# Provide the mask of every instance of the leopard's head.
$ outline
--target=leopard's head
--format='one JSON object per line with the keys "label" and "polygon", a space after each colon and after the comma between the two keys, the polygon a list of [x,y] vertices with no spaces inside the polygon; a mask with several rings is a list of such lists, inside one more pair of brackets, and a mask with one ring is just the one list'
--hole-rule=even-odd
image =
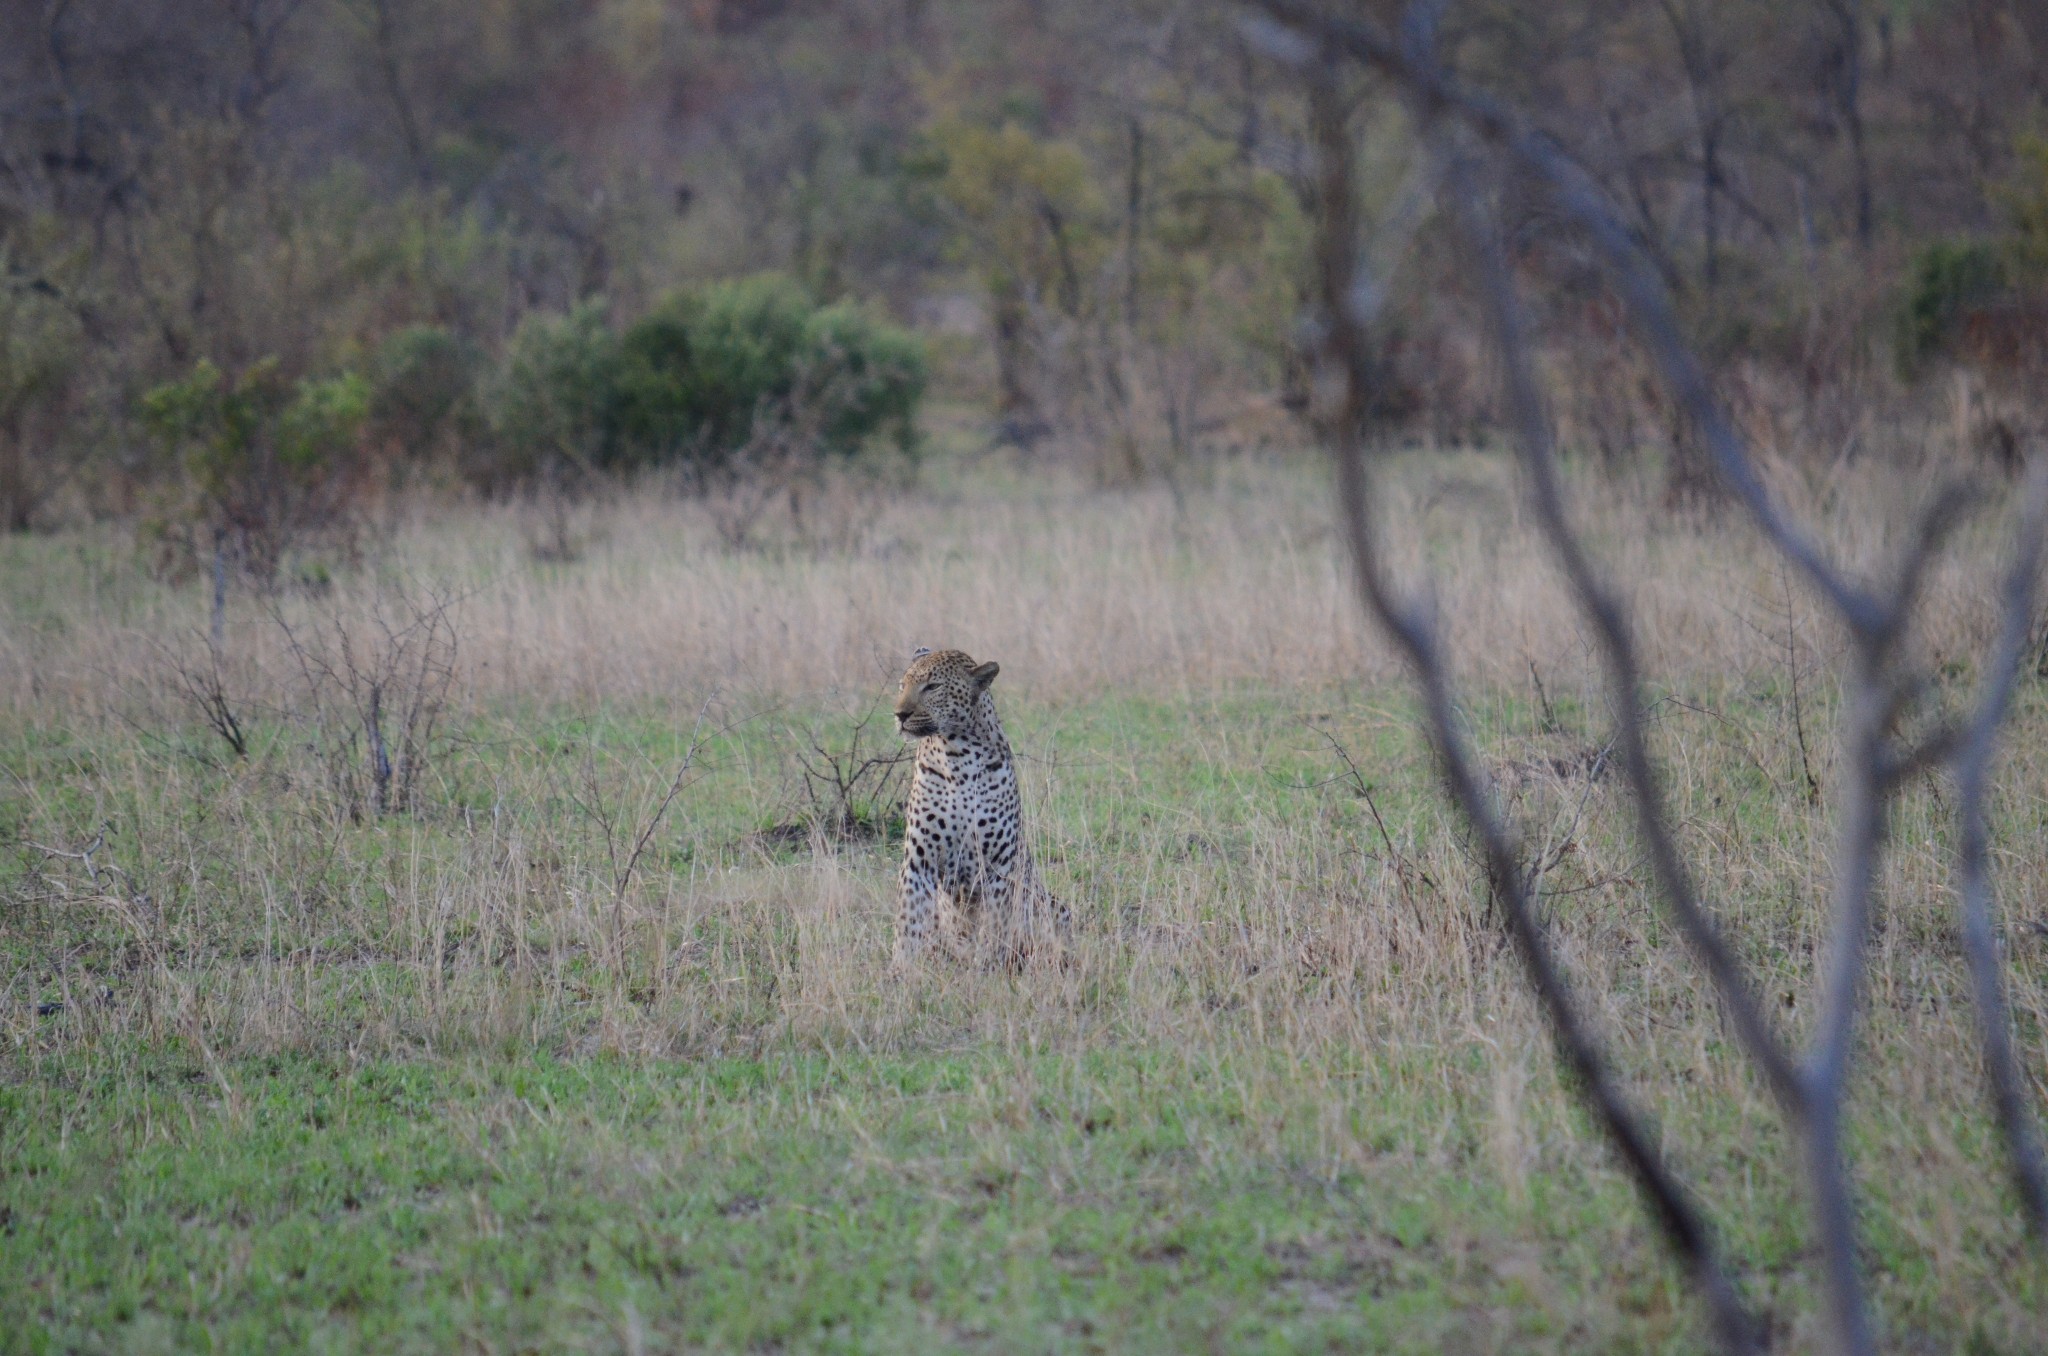
{"label": "leopard's head", "polygon": [[899,730],[907,738],[917,739],[930,736],[953,737],[968,733],[974,725],[981,700],[1000,670],[994,661],[978,665],[963,650],[938,650],[918,650],[904,676],[894,710]]}

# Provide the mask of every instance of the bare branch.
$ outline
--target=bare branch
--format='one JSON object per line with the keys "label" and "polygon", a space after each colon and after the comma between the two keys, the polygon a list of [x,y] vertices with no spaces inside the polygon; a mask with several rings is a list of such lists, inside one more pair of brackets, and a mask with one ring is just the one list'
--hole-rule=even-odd
{"label": "bare branch", "polygon": [[[1274,19],[1314,35],[1315,39],[1397,79],[1426,122],[1448,114],[1506,153],[1549,188],[1559,207],[1582,228],[1607,262],[1676,403],[1694,416],[1720,476],[1760,529],[1859,634],[1878,628],[1885,618],[1882,603],[1831,564],[1814,541],[1785,516],[1759,478],[1738,432],[1713,395],[1704,370],[1681,336],[1667,293],[1650,261],[1583,170],[1511,109],[1448,78],[1426,49],[1412,42],[1398,43],[1369,21],[1330,15],[1308,0],[1259,0]],[[1283,44],[1261,29],[1270,50],[1283,50]]]}
{"label": "bare branch", "polygon": [[1962,482],[1953,482],[1942,486],[1922,508],[1916,518],[1907,548],[1900,561],[1892,587],[1885,601],[1885,608],[1892,626],[1903,629],[1917,603],[1927,570],[1937,558],[1941,547],[1949,535],[1985,496],[1980,488]]}
{"label": "bare branch", "polygon": [[1327,359],[1341,384],[1342,400],[1333,417],[1332,438],[1343,523],[1365,606],[1401,649],[1424,694],[1431,738],[1448,789],[1481,840],[1491,888],[1580,1089],[1648,1200],[1659,1224],[1708,1300],[1724,1345],[1731,1351],[1757,1350],[1759,1328],[1734,1291],[1703,1216],[1660,1154],[1651,1131],[1625,1099],[1596,1037],[1576,1006],[1536,914],[1512,835],[1493,805],[1455,715],[1446,668],[1433,625],[1425,613],[1397,596],[1373,524],[1371,487],[1359,431],[1370,397],[1368,339],[1351,306],[1355,279],[1355,200],[1350,173],[1352,149],[1343,120],[1332,61],[1326,53],[1310,72],[1312,112],[1322,165],[1324,217],[1319,264]]}
{"label": "bare branch", "polygon": [[1885,762],[1882,772],[1883,783],[1888,789],[1898,787],[1921,773],[1949,763],[1963,748],[1968,731],[1965,726],[1945,722],[1927,732],[1905,749],[1893,753]]}
{"label": "bare branch", "polygon": [[1410,662],[1428,706],[1430,734],[1450,793],[1481,841],[1490,885],[1581,1088],[1712,1308],[1721,1341],[1730,1350],[1756,1350],[1763,1336],[1735,1293],[1702,1219],[1607,1073],[1604,1054],[1549,952],[1533,895],[1538,873],[1521,870],[1516,844],[1462,738],[1433,619],[1395,592],[1372,521],[1371,485],[1360,440],[1372,371],[1355,252],[1349,140],[1334,83],[1339,55],[1391,77],[1439,148],[1459,129],[1538,182],[1589,238],[1629,305],[1636,334],[1656,360],[1675,403],[1702,432],[1720,477],[1776,551],[1805,579],[1850,635],[1834,865],[1816,1033],[1799,1061],[1771,1024],[1683,858],[1646,737],[1640,664],[1627,607],[1600,575],[1565,514],[1560,474],[1521,307],[1496,227],[1483,208],[1470,157],[1446,156],[1446,180],[1474,258],[1506,382],[1512,424],[1537,520],[1579,607],[1591,621],[1615,704],[1615,741],[1660,895],[1712,982],[1746,1055],[1768,1084],[1801,1151],[1834,1351],[1856,1356],[1876,1350],[1858,1261],[1852,1192],[1842,1144],[1846,1085],[1891,799],[1911,774],[1953,760],[1963,794],[1958,870],[1965,936],[1994,1101],[2030,1224],[2048,1238],[2048,1177],[2010,1038],[1991,914],[1985,796],[1989,760],[2027,641],[2048,513],[2048,472],[2034,481],[2003,596],[2002,629],[1975,708],[1962,724],[1942,724],[1895,749],[1893,731],[1929,684],[1906,656],[1905,636],[1943,542],[1978,496],[1960,487],[1944,488],[1919,514],[1887,577],[1865,585],[1836,565],[1773,501],[1680,331],[1655,269],[1589,178],[1517,113],[1448,79],[1430,51],[1439,5],[1411,4],[1399,40],[1367,22],[1331,16],[1306,0],[1260,0],[1277,22],[1247,28],[1270,53],[1304,69],[1324,178],[1320,255],[1325,351],[1343,395],[1331,433],[1343,519],[1365,604]]}
{"label": "bare branch", "polygon": [[1660,889],[1675,920],[1712,980],[1747,1054],[1763,1072],[1782,1106],[1797,1113],[1803,1097],[1791,1056],[1765,1018],[1728,943],[1700,901],[1697,888],[1672,835],[1662,787],[1651,763],[1640,703],[1641,677],[1632,631],[1619,599],[1601,578],[1566,518],[1549,423],[1538,391],[1523,320],[1494,230],[1483,216],[1466,170],[1458,167],[1450,175],[1470,247],[1479,262],[1490,319],[1502,359],[1518,447],[1539,524],[1597,638],[1614,698],[1615,738],[1621,765],[1633,793],[1638,833],[1642,836]]}
{"label": "bare branch", "polygon": [[2018,669],[2028,648],[2037,581],[2043,557],[2044,518],[2048,518],[2048,471],[2038,467],[2030,477],[2016,539],[2013,563],[2002,588],[2000,633],[1982,681],[1981,691],[1955,752],[1959,831],[1957,872],[1962,903],[1962,939],[1969,966],[1995,1112],[2008,1146],[2014,1182],[2035,1237],[2048,1240],[2048,1171],[2011,1035],[1992,911],[1989,840],[1985,802],[1997,731],[2009,707]]}

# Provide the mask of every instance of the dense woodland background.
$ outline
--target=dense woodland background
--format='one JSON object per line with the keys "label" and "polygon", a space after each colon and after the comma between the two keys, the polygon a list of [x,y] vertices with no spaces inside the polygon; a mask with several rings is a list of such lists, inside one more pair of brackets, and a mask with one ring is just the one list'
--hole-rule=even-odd
{"label": "dense woodland background", "polygon": [[[916,450],[918,401],[933,394],[986,414],[987,436],[1117,484],[1157,477],[1222,448],[1286,436],[1286,416],[1310,405],[1308,244],[1318,210],[1299,79],[1261,54],[1239,7],[1215,2],[643,0],[13,0],[0,19],[0,518],[17,532],[100,514],[135,520],[167,568],[225,555],[261,573],[318,531],[345,543],[370,505],[409,485],[501,495],[575,489],[657,466],[685,490],[746,474],[781,477],[877,440]],[[1921,428],[2012,465],[2032,442],[2048,237],[2048,4],[2040,0],[1597,0],[1452,6],[1444,49],[1463,78],[1525,106],[1626,210],[1765,453],[1821,461],[1930,453]],[[1471,304],[1392,92],[1361,82],[1353,103],[1382,306],[1378,414],[1389,437],[1483,441],[1496,404]],[[1507,206],[1518,264],[1541,279],[1565,445],[1689,500],[1703,489],[1682,427],[1622,343],[1618,313],[1572,236],[1534,199]]]}

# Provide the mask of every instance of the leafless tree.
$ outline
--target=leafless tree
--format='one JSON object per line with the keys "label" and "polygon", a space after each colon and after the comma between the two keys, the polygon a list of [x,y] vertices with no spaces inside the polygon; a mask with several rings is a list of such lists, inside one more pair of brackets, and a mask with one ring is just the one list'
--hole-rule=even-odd
{"label": "leafless tree", "polygon": [[1821,80],[1836,119],[1849,141],[1853,182],[1855,234],[1859,249],[1867,251],[1874,241],[1875,224],[1871,166],[1866,141],[1864,102],[1865,72],[1863,58],[1864,17],[1862,0],[1819,0],[1823,23]]}
{"label": "leafless tree", "polygon": [[[1481,844],[1490,887],[1579,1086],[1710,1308],[1721,1345],[1732,1352],[1761,1351],[1767,1336],[1743,1299],[1704,1212],[1667,1161],[1643,1113],[1627,1097],[1541,926],[1514,827],[1504,818],[1461,727],[1440,634],[1431,611],[1396,583],[1375,520],[1374,482],[1360,431],[1371,397],[1370,300],[1377,289],[1358,273],[1351,144],[1338,89],[1348,66],[1362,66],[1397,86],[1429,139],[1488,314],[1532,510],[1594,638],[1615,698],[1614,747],[1661,902],[1710,979],[1743,1051],[1773,1096],[1799,1150],[1835,1351],[1858,1354],[1876,1350],[1857,1255],[1857,1231],[1842,1141],[1843,1103],[1890,801],[1906,778],[1938,766],[1952,767],[1960,788],[1962,921],[1993,1097],[2023,1206],[2037,1235],[2048,1234],[2048,1197],[2038,1141],[2009,1036],[1991,907],[1984,797],[1996,737],[2027,642],[2048,506],[2048,476],[2031,481],[2001,597],[2003,628],[1967,717],[1908,740],[1895,732],[1926,685],[1904,644],[1921,585],[1943,541],[1970,504],[1960,489],[1935,496],[1889,571],[1873,583],[1842,568],[1771,497],[1675,321],[1662,283],[1601,192],[1517,111],[1455,80],[1435,58],[1438,2],[1416,0],[1397,34],[1303,0],[1263,0],[1265,45],[1303,70],[1313,108],[1326,204],[1319,245],[1324,360],[1340,397],[1329,423],[1343,517],[1365,608],[1405,656],[1424,694],[1431,740],[1450,794]],[[1830,944],[1818,978],[1820,1018],[1807,1049],[1795,1050],[1766,1014],[1679,844],[1642,720],[1640,663],[1629,609],[1572,529],[1522,307],[1484,187],[1511,173],[1539,186],[1595,249],[1674,400],[1694,423],[1723,487],[1849,636]]]}

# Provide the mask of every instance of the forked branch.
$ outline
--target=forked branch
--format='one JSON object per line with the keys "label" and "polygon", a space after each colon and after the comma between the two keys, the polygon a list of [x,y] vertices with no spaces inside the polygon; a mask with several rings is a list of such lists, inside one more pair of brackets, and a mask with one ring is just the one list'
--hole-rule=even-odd
{"label": "forked branch", "polygon": [[1760,1328],[1738,1298],[1702,1214],[1656,1147],[1656,1136],[1625,1097],[1594,1032],[1578,1007],[1539,920],[1513,833],[1498,812],[1456,717],[1448,673],[1432,619],[1425,610],[1400,597],[1391,579],[1378,534],[1361,430],[1370,395],[1369,340],[1352,302],[1356,289],[1351,150],[1332,64],[1325,58],[1311,72],[1310,97],[1322,169],[1323,231],[1318,250],[1327,357],[1341,384],[1341,398],[1331,420],[1342,516],[1365,606],[1401,650],[1423,691],[1431,740],[1448,789],[1482,843],[1492,893],[1502,907],[1513,940],[1588,1103],[1642,1189],[1661,1227],[1706,1296],[1724,1344],[1731,1351],[1758,1350]]}
{"label": "forked branch", "polygon": [[[1770,1089],[1800,1148],[1835,1350],[1851,1354],[1875,1350],[1858,1264],[1853,1200],[1842,1148],[1843,1103],[1891,799],[1912,771],[1953,764],[1961,790],[1958,875],[1965,937],[1993,1100],[2030,1224],[2048,1237],[2048,1184],[2008,1023],[1991,912],[1985,798],[1990,760],[2028,639],[2043,544],[2048,475],[2031,484],[2001,602],[2001,632],[1978,698],[1967,718],[1897,748],[1891,731],[1928,684],[1904,643],[1930,567],[1977,495],[1951,487],[1927,504],[1881,583],[1864,583],[1836,564],[1774,502],[1681,333],[1654,269],[1589,179],[1511,109],[1456,84],[1437,65],[1432,49],[1437,3],[1411,4],[1400,39],[1298,0],[1261,0],[1286,29],[1264,29],[1269,49],[1304,68],[1323,173],[1320,273],[1325,360],[1339,391],[1329,433],[1337,468],[1341,509],[1366,609],[1396,642],[1422,687],[1433,744],[1451,796],[1482,842],[1491,887],[1581,1090],[1642,1189],[1663,1231],[1700,1286],[1727,1350],[1757,1350],[1762,1330],[1742,1304],[1705,1221],[1610,1074],[1606,1057],[1548,946],[1515,841],[1464,741],[1433,618],[1394,586],[1373,515],[1372,485],[1361,437],[1373,369],[1357,255],[1350,142],[1336,85],[1343,56],[1393,79],[1438,154],[1502,363],[1513,433],[1538,525],[1594,635],[1615,700],[1617,748],[1660,899],[1710,979],[1746,1056]],[[1642,674],[1628,611],[1571,526],[1523,310],[1495,223],[1476,184],[1477,154],[1502,178],[1513,168],[1537,183],[1597,247],[1676,403],[1703,433],[1721,478],[1774,549],[1797,569],[1850,636],[1828,950],[1819,980],[1819,1022],[1810,1048],[1797,1058],[1766,1015],[1682,854],[1642,720]]]}
{"label": "forked branch", "polygon": [[1986,797],[1998,730],[2009,707],[2017,674],[2030,649],[2031,622],[2048,518],[2048,472],[2037,470],[2030,478],[2014,559],[2003,585],[2001,629],[1974,708],[1963,728],[1955,754],[1959,831],[1957,874],[1962,906],[1962,939],[1970,971],[1993,1103],[2008,1149],[2015,1184],[2036,1239],[2048,1239],[2048,1168],[2029,1107],[2024,1077],[2013,1045],[1994,923]]}

